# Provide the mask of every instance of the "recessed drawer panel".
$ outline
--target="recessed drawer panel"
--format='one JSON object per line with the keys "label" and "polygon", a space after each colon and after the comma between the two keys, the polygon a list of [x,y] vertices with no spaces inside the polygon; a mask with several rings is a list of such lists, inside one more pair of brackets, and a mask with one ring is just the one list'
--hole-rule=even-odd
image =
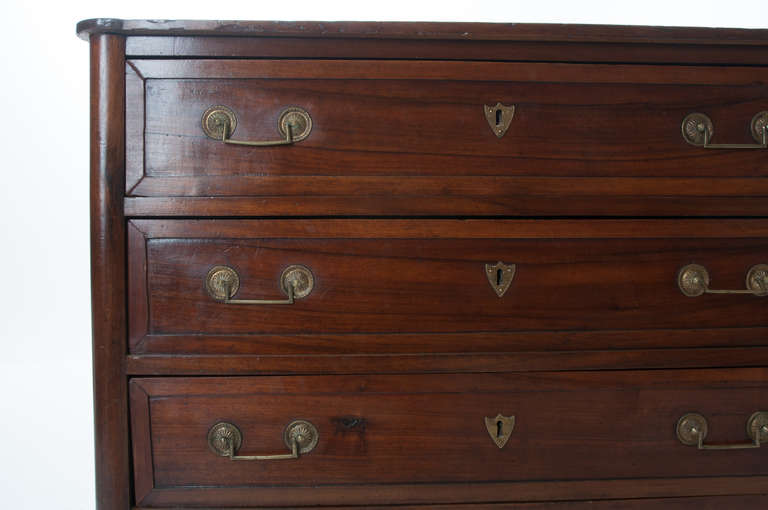
{"label": "recessed drawer panel", "polygon": [[[129,205],[150,213],[140,198],[176,196],[176,215],[201,202],[182,197],[228,197],[204,204],[205,214],[294,215],[365,214],[502,215],[677,215],[759,214],[768,212],[768,149],[704,148],[715,144],[764,145],[764,126],[768,120],[768,73],[757,68],[445,62],[285,61],[141,61],[130,62],[128,86],[128,141],[127,168]],[[276,142],[265,146],[234,145],[228,142]],[[236,204],[239,210],[227,210],[225,203]]]}
{"label": "recessed drawer panel", "polygon": [[[133,379],[131,393],[137,500],[145,506],[173,506],[193,503],[214,506],[321,504],[414,503],[428,497],[432,503],[527,500],[615,498],[633,482],[648,496],[709,495],[759,491],[767,482],[768,466],[762,441],[768,438],[768,397],[768,371],[761,369],[652,371],[383,376],[325,376]],[[729,476],[710,486],[713,477]],[[599,487],[587,481],[601,479]]]}
{"label": "recessed drawer panel", "polygon": [[768,301],[768,222],[760,220],[718,221],[349,221],[195,221],[149,220],[130,222],[131,348],[134,353],[363,354],[481,352],[528,350],[764,345]]}

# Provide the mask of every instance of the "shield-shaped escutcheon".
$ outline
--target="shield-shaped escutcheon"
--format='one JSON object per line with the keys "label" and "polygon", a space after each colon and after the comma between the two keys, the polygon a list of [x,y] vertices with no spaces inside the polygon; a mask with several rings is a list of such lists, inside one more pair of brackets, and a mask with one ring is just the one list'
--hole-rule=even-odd
{"label": "shield-shaped escutcheon", "polygon": [[487,430],[491,438],[498,448],[501,449],[505,446],[513,431],[515,426],[515,415],[504,416],[499,413],[495,418],[484,417]]}

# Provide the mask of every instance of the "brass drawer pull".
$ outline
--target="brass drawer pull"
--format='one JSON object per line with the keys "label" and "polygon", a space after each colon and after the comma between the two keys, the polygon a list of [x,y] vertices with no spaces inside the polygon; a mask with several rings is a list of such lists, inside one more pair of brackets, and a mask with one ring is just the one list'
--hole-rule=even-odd
{"label": "brass drawer pull", "polygon": [[207,435],[209,448],[216,454],[234,461],[253,461],[298,459],[300,455],[310,453],[318,443],[318,431],[312,423],[304,420],[295,420],[286,427],[283,434],[283,440],[286,446],[290,449],[291,453],[285,454],[259,455],[244,456],[236,454],[242,444],[242,433],[236,425],[226,422],[220,422],[211,427]]}
{"label": "brass drawer pull", "polygon": [[251,299],[231,299],[239,291],[240,279],[238,274],[233,268],[226,266],[214,266],[208,273],[205,280],[205,286],[208,293],[212,298],[225,304],[246,305],[293,305],[296,299],[302,299],[310,294],[314,285],[314,277],[310,269],[302,265],[291,265],[282,272],[280,279],[280,288],[288,297],[284,299],[255,300]]}
{"label": "brass drawer pull", "polygon": [[202,119],[202,129],[208,137],[222,142],[226,144],[263,147],[270,146],[289,145],[302,140],[308,137],[312,128],[312,119],[304,109],[294,106],[289,107],[282,111],[278,118],[277,125],[278,131],[284,138],[279,140],[257,141],[246,141],[234,140],[230,139],[237,126],[237,118],[233,110],[226,106],[219,105],[208,108],[203,114]]}
{"label": "brass drawer pull", "polygon": [[697,264],[689,264],[680,269],[678,273],[678,286],[682,293],[689,297],[695,297],[706,293],[713,294],[749,294],[757,296],[768,296],[768,264],[758,264],[751,267],[748,272],[746,278],[746,288],[737,290],[719,289],[709,289],[710,280],[709,274],[706,268]]}
{"label": "brass drawer pull", "polygon": [[750,125],[750,131],[757,144],[710,144],[714,131],[713,123],[709,117],[702,113],[691,113],[684,118],[682,124],[682,135],[686,142],[692,145],[709,149],[764,149],[768,148],[768,111],[763,111],[756,114],[752,119]]}
{"label": "brass drawer pull", "polygon": [[762,444],[768,441],[768,412],[755,412],[749,418],[746,425],[747,435],[753,441],[749,443],[723,444],[704,444],[708,431],[707,419],[699,413],[690,413],[683,416],[678,420],[676,430],[679,441],[686,446],[697,446],[699,450],[727,450],[760,448]]}

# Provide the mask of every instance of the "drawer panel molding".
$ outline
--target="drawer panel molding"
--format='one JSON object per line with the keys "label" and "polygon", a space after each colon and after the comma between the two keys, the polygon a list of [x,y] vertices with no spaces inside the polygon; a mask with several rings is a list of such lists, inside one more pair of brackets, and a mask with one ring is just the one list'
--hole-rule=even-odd
{"label": "drawer panel molding", "polygon": [[[763,346],[766,323],[764,289],[768,282],[763,262],[768,258],[768,222],[756,220],[737,222],[697,221],[525,221],[307,220],[300,221],[246,220],[132,220],[129,225],[129,279],[138,284],[130,290],[130,354],[241,355],[289,356],[302,355],[413,355],[629,349],[724,348]],[[708,285],[710,271],[718,287]]]}
{"label": "drawer panel molding", "polygon": [[[738,441],[748,434],[744,423],[753,411],[767,408],[765,369],[732,369],[505,374],[174,378],[144,378],[131,380],[131,393],[138,500],[177,506],[221,496],[219,504],[243,505],[254,499],[270,501],[279,494],[284,504],[305,504],[312,493],[325,504],[361,504],[379,502],[383,489],[388,504],[420,503],[418,485],[427,484],[434,502],[514,501],[521,496],[515,484],[545,483],[558,491],[593,480],[608,481],[603,497],[621,497],[610,484],[650,483],[644,490],[664,496],[739,494],[748,478],[753,479],[752,493],[758,493],[768,474],[762,448],[701,451],[682,443],[675,429],[680,417],[684,417],[683,433],[691,436],[691,409],[708,417],[707,445]],[[237,429],[237,453],[229,441],[224,452],[211,449],[211,431],[224,426]],[[291,442],[293,450],[307,445],[305,454],[279,454],[281,460],[258,460],[248,452],[278,452]],[[481,483],[488,486],[488,493],[470,491],[456,498],[455,488]],[[290,439],[296,423],[311,423],[303,426],[302,439]],[[497,436],[488,437],[498,422],[504,444],[500,449]],[[241,452],[249,462],[231,462]],[[715,477],[723,477],[715,486],[706,485]],[[654,481],[669,478],[666,488]]]}
{"label": "drawer panel molding", "polygon": [[[707,199],[706,215],[767,214],[766,151],[737,151],[733,148],[765,148],[768,76],[762,68],[489,62],[276,60],[167,60],[137,59],[126,63],[127,130],[126,195],[136,199],[164,197],[188,202],[197,197],[247,200],[252,215],[396,215],[475,216],[625,215],[660,216],[691,214]],[[642,183],[621,191],[622,179]],[[703,177],[724,181],[719,187]],[[716,153],[705,148],[729,148]],[[238,209],[220,215],[243,213]]]}

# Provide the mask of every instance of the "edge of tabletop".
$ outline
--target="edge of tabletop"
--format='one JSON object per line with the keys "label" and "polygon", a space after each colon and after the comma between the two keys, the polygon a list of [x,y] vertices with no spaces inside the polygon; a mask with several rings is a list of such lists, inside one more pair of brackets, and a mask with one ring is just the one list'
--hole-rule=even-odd
{"label": "edge of tabletop", "polygon": [[239,20],[223,21],[201,20],[128,20],[109,18],[96,18],[80,21],[75,29],[81,39],[88,40],[92,34],[116,34],[130,36],[210,36],[255,37],[344,38],[501,41],[518,42],[530,41],[549,42],[729,45],[768,45],[768,29],[684,27],[617,25],[450,22],[388,22],[352,21],[334,22],[312,21],[245,21]]}

